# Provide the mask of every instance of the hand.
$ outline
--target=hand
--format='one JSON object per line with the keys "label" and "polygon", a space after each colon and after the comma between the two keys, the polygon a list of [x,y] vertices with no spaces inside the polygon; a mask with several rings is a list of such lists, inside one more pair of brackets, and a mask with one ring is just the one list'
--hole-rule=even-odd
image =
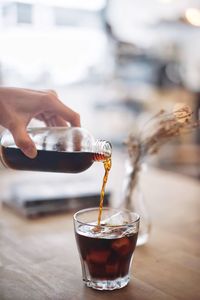
{"label": "hand", "polygon": [[26,89],[16,88],[0,88],[0,125],[1,125],[10,130],[14,138],[16,144],[23,152],[26,155],[30,158],[34,158],[37,154],[36,148],[33,142],[27,133],[26,128],[32,118],[36,118],[40,120],[44,121],[47,126],[80,126],[80,116],[75,112],[71,109],[63,104],[58,98],[57,94],[53,91],[38,91]]}

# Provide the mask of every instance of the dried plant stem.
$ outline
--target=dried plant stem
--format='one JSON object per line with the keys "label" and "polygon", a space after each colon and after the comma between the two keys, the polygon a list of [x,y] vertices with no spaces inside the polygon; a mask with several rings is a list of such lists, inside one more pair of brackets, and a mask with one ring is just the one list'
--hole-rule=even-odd
{"label": "dried plant stem", "polygon": [[[132,156],[131,164],[131,168],[126,179],[126,186],[124,195],[124,199],[123,199],[126,204],[126,208],[129,209],[130,209],[131,205],[131,198],[133,191],[135,188],[137,184],[138,180],[138,175],[141,167],[140,156],[140,147],[138,153],[137,157],[133,158]],[[129,154],[130,156],[130,153]]]}
{"label": "dried plant stem", "polygon": [[191,117],[193,113],[190,108],[186,105],[182,104],[177,104],[175,109],[174,109],[173,113],[166,113],[163,109],[156,114],[144,125],[143,129],[138,136],[135,136],[131,133],[125,143],[127,147],[129,156],[129,161],[130,165],[127,173],[125,185],[124,190],[124,201],[126,208],[131,208],[131,198],[133,191],[137,185],[138,179],[138,175],[141,168],[141,164],[147,156],[157,153],[161,147],[163,145],[174,138],[183,134],[187,134],[200,127],[200,121],[191,121]]}

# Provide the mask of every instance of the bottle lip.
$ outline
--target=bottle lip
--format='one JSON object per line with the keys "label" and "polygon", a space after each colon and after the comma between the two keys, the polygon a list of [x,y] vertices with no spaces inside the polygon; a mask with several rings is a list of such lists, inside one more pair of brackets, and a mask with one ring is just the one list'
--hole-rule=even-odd
{"label": "bottle lip", "polygon": [[[105,146],[104,147],[105,151],[109,151],[108,157],[110,157],[112,154],[112,145],[109,141],[105,141]],[[106,146],[107,149],[105,149]],[[109,149],[108,150],[108,148],[109,148]]]}
{"label": "bottle lip", "polygon": [[94,152],[99,153],[101,153],[107,157],[111,157],[112,153],[112,146],[110,142],[105,140],[96,140],[95,147],[95,148]]}

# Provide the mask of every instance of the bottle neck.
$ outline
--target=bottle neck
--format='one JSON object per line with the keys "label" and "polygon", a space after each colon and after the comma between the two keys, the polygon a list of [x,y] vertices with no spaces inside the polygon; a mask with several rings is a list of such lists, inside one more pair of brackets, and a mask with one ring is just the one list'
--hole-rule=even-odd
{"label": "bottle neck", "polygon": [[97,140],[94,145],[93,150],[94,155],[93,160],[96,161],[103,161],[110,157],[111,157],[112,153],[112,147],[110,142],[103,140]]}

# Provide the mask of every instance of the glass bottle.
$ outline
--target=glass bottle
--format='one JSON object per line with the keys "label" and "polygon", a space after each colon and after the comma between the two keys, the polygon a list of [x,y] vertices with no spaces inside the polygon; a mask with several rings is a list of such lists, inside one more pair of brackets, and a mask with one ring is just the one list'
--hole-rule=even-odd
{"label": "glass bottle", "polygon": [[125,175],[123,183],[123,198],[121,206],[133,212],[139,213],[140,217],[140,226],[138,235],[137,246],[140,246],[144,244],[148,241],[151,227],[151,222],[147,207],[145,202],[144,195],[141,189],[140,184],[140,178],[141,172],[144,172],[146,165],[143,164],[142,166],[136,168],[136,166],[134,167],[129,160],[126,161],[125,170]]}
{"label": "glass bottle", "polygon": [[43,127],[41,128],[32,128],[28,129],[28,133],[35,144],[37,149],[37,156],[33,159],[27,157],[22,152],[15,144],[12,134],[7,130],[3,132],[0,142],[0,159],[5,167],[20,170],[43,171],[50,172],[78,173],[87,170],[95,161],[102,161],[111,156],[112,150],[111,145],[109,142],[102,140],[95,140],[91,134],[85,129],[77,127]]}

